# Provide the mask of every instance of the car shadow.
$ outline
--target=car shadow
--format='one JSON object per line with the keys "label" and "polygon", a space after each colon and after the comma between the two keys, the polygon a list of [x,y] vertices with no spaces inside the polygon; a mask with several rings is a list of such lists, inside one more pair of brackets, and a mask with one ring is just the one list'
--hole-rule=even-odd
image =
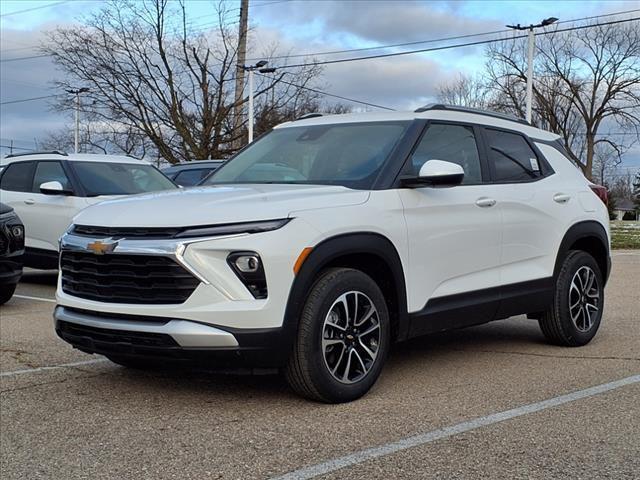
{"label": "car shadow", "polygon": [[[121,378],[128,383],[141,387],[149,387],[197,394],[198,392],[213,396],[215,402],[220,400],[255,399],[266,400],[276,398],[294,404],[302,400],[295,396],[287,386],[283,374],[275,371],[261,371],[257,374],[246,369],[240,373],[236,370],[220,370],[203,366],[164,364],[149,370],[139,370],[114,367]],[[424,336],[394,345],[389,357],[387,369],[395,372],[415,369],[416,365],[437,365],[439,361],[446,365],[445,358],[458,355],[462,357],[476,351],[522,351],[534,346],[538,347],[544,343],[537,322],[520,317],[490,324]]]}
{"label": "car shadow", "polygon": [[58,272],[57,270],[39,270],[25,269],[21,279],[21,283],[25,283],[41,285],[56,286],[57,282]]}

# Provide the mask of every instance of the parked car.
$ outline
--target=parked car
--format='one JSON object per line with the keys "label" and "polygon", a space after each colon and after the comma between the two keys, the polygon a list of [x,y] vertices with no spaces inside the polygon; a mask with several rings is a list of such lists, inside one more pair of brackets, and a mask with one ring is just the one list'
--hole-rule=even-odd
{"label": "parked car", "polygon": [[108,198],[139,193],[178,189],[175,184],[149,163],[124,156],[77,154],[68,154],[58,151],[8,155],[0,161],[0,192],[3,202],[13,207],[24,222],[27,234],[26,239],[25,265],[35,268],[58,268],[58,243],[61,236],[69,226],[73,217],[84,208]]}
{"label": "parked car", "polygon": [[0,305],[6,303],[13,295],[17,285],[22,275],[22,256],[24,252],[24,227],[20,219],[11,207],[3,203],[0,203]]}
{"label": "parked car", "polygon": [[89,207],[76,217],[74,226],[62,237],[61,273],[54,316],[57,335],[84,352],[103,354],[122,365],[135,366],[150,358],[164,357],[282,368],[293,390],[308,398],[325,402],[346,402],[364,395],[378,378],[392,343],[425,334],[469,326],[522,314],[537,320],[546,339],[564,347],[585,345],[594,337],[602,320],[605,284],[610,270],[608,210],[567,157],[558,136],[501,114],[433,104],[410,113],[354,114],[306,118],[278,126],[235,156],[206,182],[210,187],[138,196]]}
{"label": "parked car", "polygon": [[179,185],[186,187],[197,185],[214,172],[224,163],[224,160],[199,160],[197,161],[187,162],[167,167],[161,170],[165,175]]}

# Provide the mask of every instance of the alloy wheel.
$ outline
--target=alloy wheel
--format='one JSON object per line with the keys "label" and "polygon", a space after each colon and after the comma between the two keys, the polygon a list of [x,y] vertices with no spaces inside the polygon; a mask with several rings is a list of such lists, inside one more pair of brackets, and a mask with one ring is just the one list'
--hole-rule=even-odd
{"label": "alloy wheel", "polygon": [[325,318],[322,331],[322,351],[325,364],[331,375],[338,381],[348,384],[356,383],[366,376],[373,366],[377,357],[380,346],[381,333],[380,322],[378,311],[369,297],[360,291],[349,291],[337,298],[329,310]]}
{"label": "alloy wheel", "polygon": [[577,270],[572,279],[569,291],[569,307],[571,320],[576,328],[581,332],[586,332],[590,330],[596,320],[599,313],[600,305],[600,291],[598,281],[595,273],[589,266],[582,266]]}

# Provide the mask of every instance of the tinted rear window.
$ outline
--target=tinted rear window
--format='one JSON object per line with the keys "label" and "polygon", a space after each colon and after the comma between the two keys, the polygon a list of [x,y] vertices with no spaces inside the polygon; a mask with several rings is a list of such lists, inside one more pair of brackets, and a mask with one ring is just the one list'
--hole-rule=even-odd
{"label": "tinted rear window", "polygon": [[0,182],[0,188],[8,191],[31,192],[34,166],[34,162],[16,162],[7,166],[3,172]]}
{"label": "tinted rear window", "polygon": [[524,137],[519,134],[490,129],[485,129],[489,148],[489,161],[493,166],[493,180],[499,182],[510,182],[529,181],[542,176],[540,162],[536,154]]}

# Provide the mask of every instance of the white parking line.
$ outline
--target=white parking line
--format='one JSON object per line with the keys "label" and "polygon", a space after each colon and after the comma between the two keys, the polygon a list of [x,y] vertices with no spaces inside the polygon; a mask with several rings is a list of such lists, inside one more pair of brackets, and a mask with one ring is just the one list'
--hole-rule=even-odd
{"label": "white parking line", "polygon": [[46,366],[28,369],[19,370],[6,372],[1,372],[0,377],[6,377],[42,371],[47,371],[66,368],[70,367],[74,367],[94,364],[107,362],[110,360],[103,358],[97,359],[70,363],[57,365],[53,366]]}
{"label": "white parking line", "polygon": [[275,480],[300,480],[309,479],[364,462],[436,441],[479,428],[508,420],[607,392],[625,386],[640,382],[640,375],[635,375],[623,379],[563,395],[539,402],[533,403],[502,412],[493,414],[410,437],[380,446],[363,450],[341,457],[294,471],[273,479]]}
{"label": "white parking line", "polygon": [[15,294],[14,297],[17,298],[29,300],[34,300],[52,303],[56,303],[56,300],[54,299],[45,298],[41,297],[36,297],[23,295]]}

